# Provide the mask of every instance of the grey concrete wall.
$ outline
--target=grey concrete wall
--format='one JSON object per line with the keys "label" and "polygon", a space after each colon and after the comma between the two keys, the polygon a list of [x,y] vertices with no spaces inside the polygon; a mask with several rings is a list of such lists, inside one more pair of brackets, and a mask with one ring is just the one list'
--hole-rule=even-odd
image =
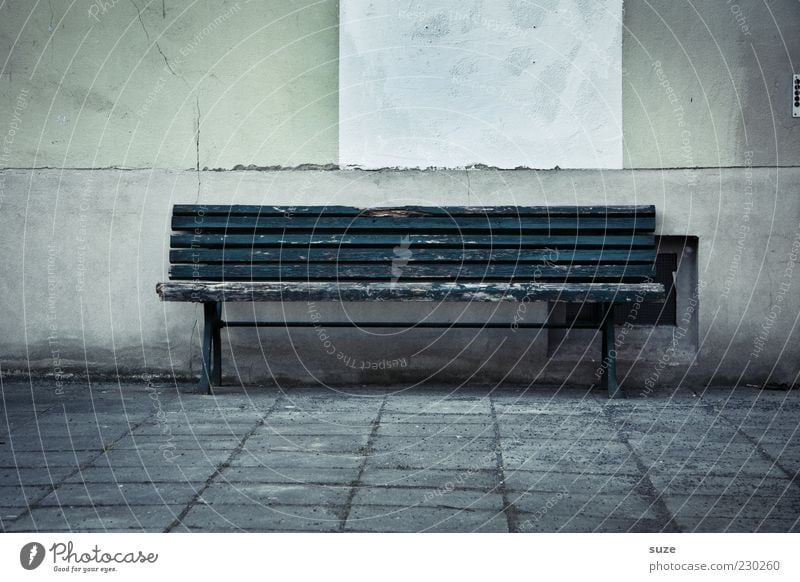
{"label": "grey concrete wall", "polygon": [[668,0],[630,0],[625,2],[623,50],[623,94],[625,166],[639,168],[707,167],[759,165],[797,166],[800,161],[800,123],[791,116],[792,74],[798,71],[800,56],[800,6],[793,0],[762,1],[758,0],[708,1]]}
{"label": "grey concrete wall", "polygon": [[[642,337],[621,346],[622,369],[640,360],[629,381],[641,384],[655,374],[655,383],[675,382],[685,376],[692,383],[740,381],[786,383],[794,381],[800,356],[797,320],[800,309],[795,268],[800,247],[800,169],[727,169],[696,171],[696,188],[686,189],[686,171],[384,171],[204,172],[199,202],[294,204],[303,203],[390,205],[419,202],[421,192],[436,192],[438,204],[655,204],[659,210],[658,232],[663,235],[699,235],[699,349],[695,359],[680,339],[672,351],[662,337]],[[53,371],[53,365],[77,371],[188,373],[198,371],[198,306],[158,302],[154,285],[166,277],[170,208],[173,203],[198,201],[195,173],[168,171],[3,171],[9,192],[0,221],[2,244],[0,293],[7,305],[0,326],[0,348],[6,369]],[[296,383],[314,378],[333,383],[432,379],[451,382],[470,381],[592,381],[600,347],[585,336],[572,338],[580,346],[546,359],[546,332],[437,333],[401,330],[383,338],[357,331],[327,330],[328,339],[313,329],[285,332],[236,330],[222,336],[237,358],[226,355],[227,370],[248,382],[275,378]],[[344,314],[332,306],[319,308],[332,317],[454,318],[463,307],[435,308],[414,306],[347,306]],[[308,305],[251,305],[232,308],[230,315],[248,319],[257,316],[311,319]],[[489,316],[509,320],[519,307],[511,303],[493,314],[494,306],[486,306],[462,315],[464,320]],[[526,314],[541,318],[541,305]]]}
{"label": "grey concrete wall", "polygon": [[[625,4],[623,103],[626,167],[625,171],[379,171],[230,171],[238,167],[337,163],[337,2],[201,2],[182,5],[137,0],[129,2],[5,4],[0,8],[0,164],[0,292],[4,316],[0,321],[0,366],[6,372],[198,373],[198,309],[191,305],[159,304],[153,286],[166,276],[169,211],[175,202],[330,203],[528,204],[653,203],[658,207],[662,234],[697,236],[700,291],[697,349],[659,334],[630,334],[620,346],[623,372],[637,385],[689,382],[793,383],[798,378],[798,260],[800,131],[789,110],[791,73],[800,57],[796,1],[701,2],[628,0]],[[401,333],[386,338],[335,330],[324,340],[317,331],[260,332],[241,330],[226,335],[228,369],[249,382],[266,380],[346,382],[447,381],[593,381],[598,345],[583,333],[569,338],[569,349],[553,349],[542,332]],[[381,317],[458,317],[458,307],[433,310],[358,306],[358,314],[380,313]],[[494,314],[485,306],[463,316],[509,318],[519,307],[507,304]],[[281,305],[236,307],[241,317],[253,317],[253,309],[277,315]],[[544,306],[530,306],[527,317],[542,318]],[[308,306],[284,306],[308,318]]]}

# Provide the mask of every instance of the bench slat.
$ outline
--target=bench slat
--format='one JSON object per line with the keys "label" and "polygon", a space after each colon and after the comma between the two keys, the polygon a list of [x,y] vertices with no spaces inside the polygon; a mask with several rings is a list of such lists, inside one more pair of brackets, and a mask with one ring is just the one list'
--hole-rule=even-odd
{"label": "bench slat", "polygon": [[604,263],[653,263],[656,257],[655,250],[603,250],[599,249],[573,250],[544,249],[540,250],[494,249],[447,249],[400,247],[376,249],[363,249],[346,247],[326,249],[320,248],[301,249],[295,248],[259,249],[176,249],[170,251],[170,262],[175,264],[254,263],[335,262],[341,264],[351,262],[371,262],[394,263],[401,261],[411,263],[430,262],[459,264],[465,262],[503,262],[517,264],[535,263],[572,264],[577,262]]}
{"label": "bench slat", "polygon": [[530,300],[599,303],[631,303],[639,301],[664,302],[664,286],[656,283],[631,284],[593,283],[518,283],[508,284],[486,283],[393,283],[269,282],[227,282],[221,283],[182,281],[159,283],[156,289],[162,301],[186,301],[197,302],[220,301],[358,301],[369,300],[422,301],[469,301],[492,302]]}
{"label": "bench slat", "polygon": [[426,207],[416,206],[361,208],[345,206],[267,206],[245,205],[178,205],[174,206],[173,215],[178,216],[203,217],[254,216],[269,217],[284,216],[342,217],[392,215],[399,217],[419,216],[464,217],[485,215],[523,217],[561,217],[618,216],[622,217],[643,216],[655,216],[655,205],[625,206],[536,206],[532,207],[516,206],[460,207]]}
{"label": "bench slat", "polygon": [[194,232],[263,232],[267,231],[288,232],[296,231],[344,233],[356,231],[409,233],[414,232],[442,233],[463,232],[479,233],[516,232],[587,231],[614,232],[650,232],[656,227],[654,217],[614,218],[507,218],[490,216],[481,218],[468,217],[459,219],[419,217],[413,218],[373,218],[357,217],[353,218],[327,217],[321,219],[301,217],[205,217],[199,222],[193,217],[174,216],[172,222],[173,231],[188,230]]}
{"label": "bench slat", "polygon": [[171,238],[171,247],[177,248],[270,248],[290,246],[307,247],[327,247],[336,248],[342,246],[365,248],[392,248],[406,241],[412,248],[422,246],[433,246],[447,248],[485,247],[490,248],[598,248],[640,249],[656,247],[653,235],[563,235],[559,236],[515,235],[466,236],[428,234],[411,234],[401,238],[396,235],[344,234],[316,234],[257,234],[253,235],[231,234],[174,234]]}
{"label": "bench slat", "polygon": [[472,264],[454,265],[408,264],[399,268],[396,276],[391,264],[331,264],[309,263],[305,264],[271,265],[267,264],[247,265],[193,265],[181,264],[171,266],[169,273],[170,279],[235,280],[241,281],[326,280],[377,280],[390,281],[396,277],[402,280],[414,279],[473,280],[540,280],[545,279],[568,280],[642,278],[654,276],[653,266],[649,265],[559,265],[523,266],[500,264]]}

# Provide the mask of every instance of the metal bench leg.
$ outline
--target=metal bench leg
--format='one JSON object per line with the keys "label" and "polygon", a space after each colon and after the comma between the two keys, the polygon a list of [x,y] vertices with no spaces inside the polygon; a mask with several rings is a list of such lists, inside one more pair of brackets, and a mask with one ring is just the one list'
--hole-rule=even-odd
{"label": "metal bench leg", "polygon": [[610,303],[605,307],[603,315],[602,352],[602,362],[605,368],[604,375],[604,384],[607,388],[609,398],[617,398],[621,395],[619,386],[617,382],[616,361],[615,336],[614,329],[614,304]]}
{"label": "metal bench leg", "polygon": [[213,355],[212,378],[212,382],[214,386],[222,386],[221,340],[221,328],[220,324],[221,320],[222,303],[215,303],[215,317],[212,337]]}
{"label": "metal bench leg", "polygon": [[200,379],[197,390],[200,393],[204,393],[211,394],[212,358],[212,350],[214,342],[214,334],[216,326],[216,303],[204,303],[204,319],[202,349],[202,367]]}

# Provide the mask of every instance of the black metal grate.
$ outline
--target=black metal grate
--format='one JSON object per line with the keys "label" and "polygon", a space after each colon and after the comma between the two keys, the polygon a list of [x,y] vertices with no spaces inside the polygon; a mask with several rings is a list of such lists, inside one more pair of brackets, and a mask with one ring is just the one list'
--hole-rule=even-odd
{"label": "black metal grate", "polygon": [[[636,325],[665,326],[675,326],[677,319],[677,303],[674,282],[674,274],[677,270],[678,258],[677,253],[658,253],[656,261],[656,271],[655,282],[665,285],[666,299],[663,304],[645,302],[638,306],[638,314],[636,314],[637,305],[617,305],[614,315],[615,323],[620,324],[630,322]],[[566,303],[566,323],[571,324],[588,324],[599,321],[602,317],[601,304],[588,304]]]}

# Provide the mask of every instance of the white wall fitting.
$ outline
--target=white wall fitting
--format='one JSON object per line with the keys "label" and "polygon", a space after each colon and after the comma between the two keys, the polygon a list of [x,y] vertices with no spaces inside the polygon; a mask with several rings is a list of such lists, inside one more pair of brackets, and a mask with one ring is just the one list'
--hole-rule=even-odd
{"label": "white wall fitting", "polygon": [[342,0],[340,4],[340,164],[368,168],[393,167],[461,167],[478,164],[501,167],[622,168],[622,0],[506,0],[449,0],[402,2],[391,0]]}

